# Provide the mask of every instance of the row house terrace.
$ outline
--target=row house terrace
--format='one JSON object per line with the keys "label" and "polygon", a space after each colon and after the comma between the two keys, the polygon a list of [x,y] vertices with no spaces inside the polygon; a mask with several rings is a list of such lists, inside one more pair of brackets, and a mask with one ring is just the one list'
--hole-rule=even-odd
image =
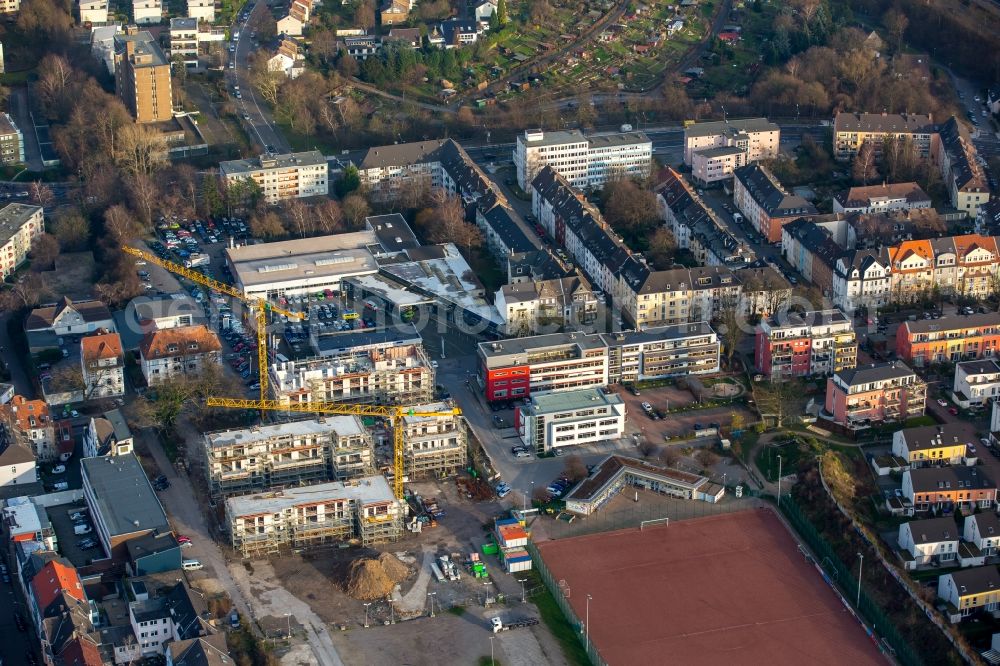
{"label": "row house terrace", "polygon": [[1000,345],[1000,313],[988,312],[982,314],[946,316],[939,319],[908,321],[902,323],[897,330],[896,343],[896,353],[900,359],[918,367],[939,362],[955,362],[995,356]]}

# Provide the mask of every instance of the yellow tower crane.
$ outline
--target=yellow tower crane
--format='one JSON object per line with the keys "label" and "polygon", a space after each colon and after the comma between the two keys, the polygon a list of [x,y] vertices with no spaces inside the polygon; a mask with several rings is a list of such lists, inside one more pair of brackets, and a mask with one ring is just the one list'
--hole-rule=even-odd
{"label": "yellow tower crane", "polygon": [[199,272],[160,258],[146,251],[127,246],[122,246],[124,252],[160,266],[167,270],[208,288],[218,291],[243,302],[251,308],[256,320],[258,368],[261,402],[268,399],[268,373],[269,361],[266,329],[268,310],[291,318],[300,320],[305,317],[300,313],[289,311],[274,305],[261,298],[249,296],[227,284],[208,277]]}
{"label": "yellow tower crane", "polygon": [[242,409],[335,415],[347,415],[385,418],[391,422],[393,431],[393,488],[396,499],[403,499],[404,455],[403,419],[408,416],[426,417],[441,416],[458,416],[462,413],[459,408],[437,411],[417,411],[409,407],[360,404],[316,403],[286,403],[268,398],[266,384],[268,361],[266,339],[266,312],[270,310],[289,317],[302,318],[302,314],[287,311],[275,306],[260,298],[250,297],[228,285],[169,261],[163,260],[145,251],[125,246],[123,250],[200,284],[245,302],[253,308],[256,315],[258,336],[258,357],[261,392],[260,399],[209,397],[205,403],[209,406]]}

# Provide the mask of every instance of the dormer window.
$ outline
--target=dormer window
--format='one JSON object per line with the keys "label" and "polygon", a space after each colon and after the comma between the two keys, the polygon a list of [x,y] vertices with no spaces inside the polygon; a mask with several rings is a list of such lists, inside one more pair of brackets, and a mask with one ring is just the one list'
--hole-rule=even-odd
{"label": "dormer window", "polygon": [[189,342],[188,345],[188,349],[191,350],[197,350],[198,348],[198,343],[196,342]]}
{"label": "dormer window", "polygon": [[167,350],[170,353],[176,353],[179,349],[177,345],[175,344],[172,344],[168,345]]}

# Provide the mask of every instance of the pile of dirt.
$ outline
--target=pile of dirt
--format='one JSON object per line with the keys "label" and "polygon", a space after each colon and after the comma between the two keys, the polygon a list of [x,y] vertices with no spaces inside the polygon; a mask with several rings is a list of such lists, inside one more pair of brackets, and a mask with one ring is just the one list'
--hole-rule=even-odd
{"label": "pile of dirt", "polygon": [[392,554],[388,553],[383,553],[378,556],[378,561],[381,565],[387,577],[395,584],[401,583],[409,577],[410,571],[408,567]]}
{"label": "pile of dirt", "polygon": [[345,592],[353,598],[365,601],[375,600],[384,598],[392,592],[395,583],[387,574],[382,562],[377,559],[365,559],[356,560],[349,565],[344,586]]}

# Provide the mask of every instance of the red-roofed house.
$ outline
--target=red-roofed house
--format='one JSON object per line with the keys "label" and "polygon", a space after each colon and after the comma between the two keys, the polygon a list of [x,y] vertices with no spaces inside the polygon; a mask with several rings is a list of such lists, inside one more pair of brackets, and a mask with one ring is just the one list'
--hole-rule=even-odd
{"label": "red-roofed house", "polygon": [[200,373],[206,366],[220,363],[221,345],[217,336],[204,325],[198,325],[152,331],[144,336],[139,344],[140,366],[148,384],[152,386],[178,375]]}
{"label": "red-roofed house", "polygon": [[105,663],[101,655],[100,650],[95,642],[90,638],[86,636],[81,636],[68,642],[59,656],[62,666],[103,666]]}
{"label": "red-roofed house", "polygon": [[107,333],[85,337],[81,341],[81,357],[82,371],[85,384],[85,399],[94,399],[120,396],[124,395],[124,359],[120,337],[117,333]]}
{"label": "red-roofed house", "polygon": [[14,425],[19,428],[30,445],[38,461],[45,462],[53,461],[60,455],[56,443],[55,429],[48,404],[42,400],[28,400],[22,396],[16,394],[8,405],[0,406],[0,410],[5,410],[13,419]]}
{"label": "red-roofed house", "polygon": [[31,579],[28,589],[28,605],[38,636],[47,635],[42,625],[47,618],[58,617],[68,610],[67,603],[78,602],[87,603],[85,592],[77,571],[69,562],[63,559],[54,559],[45,563]]}

